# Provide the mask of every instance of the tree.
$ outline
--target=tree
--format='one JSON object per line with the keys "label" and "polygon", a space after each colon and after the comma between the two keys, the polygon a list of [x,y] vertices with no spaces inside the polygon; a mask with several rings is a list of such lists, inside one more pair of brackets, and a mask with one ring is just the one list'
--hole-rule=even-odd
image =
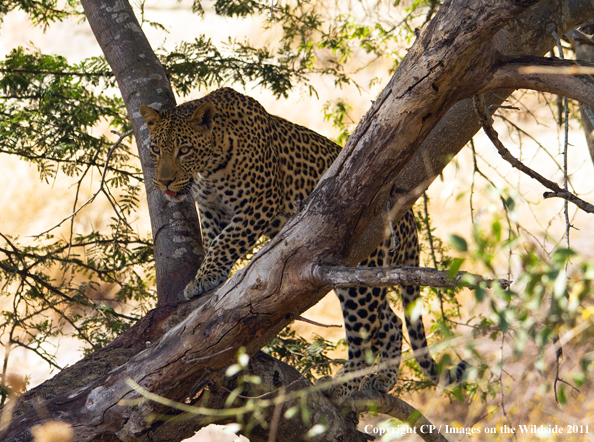
{"label": "tree", "polygon": [[[594,103],[590,89],[581,77],[558,79],[554,73],[523,74],[516,68],[536,66],[563,68],[573,64],[557,60],[539,58],[555,44],[544,22],[556,16],[555,32],[563,34],[594,14],[590,8],[567,1],[562,8],[554,2],[494,2],[472,10],[470,2],[458,1],[445,3],[421,33],[386,88],[350,138],[346,148],[299,213],[287,225],[282,233],[225,285],[206,298],[177,306],[179,288],[170,290],[162,305],[102,350],[97,351],[78,367],[62,371],[51,384],[52,393],[34,390],[20,400],[18,413],[5,436],[9,440],[19,440],[30,426],[40,420],[35,411],[26,412],[37,395],[53,398],[43,404],[47,411],[77,425],[77,437],[84,441],[110,434],[124,440],[143,438],[171,440],[190,428],[204,424],[205,418],[183,423],[153,424],[149,417],[163,412],[167,407],[150,401],[127,408],[115,405],[121,400],[139,396],[126,381],[128,377],[149,391],[178,401],[211,385],[208,405],[219,409],[228,391],[215,387],[229,382],[221,371],[230,364],[241,346],[252,355],[300,313],[327,293],[330,285],[319,278],[317,262],[352,266],[366,253],[378,233],[387,200],[404,213],[478,128],[481,122],[468,107],[473,96],[491,91],[526,87],[560,93],[590,105]],[[165,77],[155,58],[150,66],[152,51],[138,49],[143,42],[130,9],[122,4],[103,9],[85,2],[85,11],[119,83],[140,146],[143,138],[137,109],[148,93],[161,93],[153,100],[172,104]],[[315,409],[329,416],[331,438],[357,441],[354,430],[321,396]],[[265,379],[271,372],[282,373],[288,389],[292,386],[287,369],[274,361],[274,370],[257,365],[267,363],[257,358],[251,369]],[[278,428],[278,441],[306,432],[299,422],[284,420]],[[119,31],[119,44],[116,51],[108,32]],[[90,371],[102,357],[108,360],[102,371]],[[146,55],[139,60],[131,56],[116,58],[127,51]],[[158,195],[148,196],[151,208],[159,207]],[[78,369],[95,374],[83,379],[74,374]],[[147,71],[162,72],[142,83]],[[192,226],[192,209],[187,208],[185,217]],[[461,118],[474,124],[448,124]],[[117,15],[121,28],[109,26]],[[165,83],[157,86],[153,82],[155,78]],[[117,65],[121,61],[133,64],[127,66]],[[150,162],[143,162],[143,169],[150,167]]]}

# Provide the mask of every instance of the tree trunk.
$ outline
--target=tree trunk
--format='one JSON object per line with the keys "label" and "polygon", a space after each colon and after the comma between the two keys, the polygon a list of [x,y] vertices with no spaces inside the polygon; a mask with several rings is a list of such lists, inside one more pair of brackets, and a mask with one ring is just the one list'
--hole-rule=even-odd
{"label": "tree trunk", "polygon": [[81,0],[87,18],[97,40],[114,74],[126,106],[136,139],[146,188],[154,245],[158,305],[175,305],[185,300],[181,292],[190,280],[194,278],[204,254],[202,246],[198,219],[194,203],[189,199],[177,204],[171,204],[153,184],[154,166],[149,154],[148,130],[139,111],[140,105],[147,104],[157,109],[175,108],[176,102],[165,72],[153,51],[140,26],[128,1],[110,0],[103,2]]}
{"label": "tree trunk", "polygon": [[[550,0],[529,9],[533,2],[509,1],[483,2],[479,8],[472,0],[444,3],[439,12],[415,43],[386,89],[360,124],[340,156],[298,214],[288,222],[284,230],[241,271],[211,296],[152,317],[144,326],[153,335],[146,339],[139,324],[128,335],[130,342],[120,338],[107,348],[124,348],[132,358],[114,370],[98,370],[102,375],[82,388],[61,388],[43,406],[44,414],[31,410],[15,418],[4,437],[6,441],[29,440],[28,428],[49,416],[71,422],[76,428],[77,441],[111,438],[115,440],[175,440],[156,437],[162,424],[151,422],[151,415],[167,412],[167,408],[150,401],[134,406],[117,405],[122,401],[140,396],[125,382],[129,377],[148,391],[182,402],[199,379],[209,379],[214,393],[219,385],[228,385],[221,371],[232,361],[241,346],[253,354],[298,314],[317,302],[329,289],[311,274],[314,263],[353,264],[370,249],[381,228],[387,200],[391,200],[404,212],[478,129],[478,120],[464,103],[453,104],[481,90],[498,57],[497,51],[513,54],[543,54],[554,45],[545,28],[554,16],[559,34],[594,16],[594,5],[568,0],[564,3]],[[134,114],[141,100],[128,104],[135,94],[122,91],[130,113]],[[60,373],[63,385],[74,370],[75,366]],[[38,397],[34,390],[23,401],[29,405]],[[345,431],[354,435],[341,440],[358,440],[351,425]],[[303,432],[296,430],[291,434],[296,441]],[[517,16],[503,31],[496,33],[506,23]],[[197,305],[182,322],[174,325]],[[93,366],[93,354],[86,359]],[[322,399],[311,408],[324,405]],[[331,440],[324,435],[315,440]],[[267,371],[254,372],[262,377]],[[145,341],[153,342],[146,349]]]}

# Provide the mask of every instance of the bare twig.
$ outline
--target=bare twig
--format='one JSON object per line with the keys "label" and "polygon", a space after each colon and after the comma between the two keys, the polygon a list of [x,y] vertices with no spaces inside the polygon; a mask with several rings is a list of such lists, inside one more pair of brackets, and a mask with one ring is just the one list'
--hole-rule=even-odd
{"label": "bare twig", "polygon": [[62,370],[63,368],[58,365],[50,358],[46,356],[45,357],[45,352],[40,351],[37,349],[17,340],[12,341],[16,345],[26,349],[32,352],[38,356],[42,359],[49,365],[58,370]]}
{"label": "bare twig", "polygon": [[[437,259],[433,240],[433,236],[429,220],[428,201],[428,197],[426,192],[423,192],[423,207],[424,213],[423,222],[425,227],[428,240],[430,248],[430,254],[433,264],[433,268],[438,269]],[[446,317],[444,310],[443,295],[441,290],[436,290],[440,305],[441,318],[443,321]]]}
{"label": "bare twig", "polygon": [[[80,190],[84,179],[89,171],[90,171],[92,166],[89,164],[78,180],[76,187],[76,189],[72,211],[75,212],[79,197]],[[72,249],[73,238],[74,234],[74,227],[75,217],[72,215],[70,225],[70,235],[68,243],[70,245],[68,249],[67,257],[69,257]],[[92,163],[95,163],[100,153],[103,143],[97,150],[92,160]],[[67,269],[67,265],[63,265],[64,271],[65,273]],[[107,161],[106,166],[107,168]]]}
{"label": "bare twig", "polygon": [[[275,404],[269,433],[268,442],[275,442],[277,433],[283,407],[281,401]],[[285,396],[285,388],[281,386],[278,396]]]}
{"label": "bare twig", "polygon": [[[503,351],[506,333],[504,331],[501,336],[500,355],[500,370],[498,379],[500,387],[500,403],[499,403],[502,413],[506,420],[511,426],[511,422],[507,414],[505,407],[505,403],[504,392],[505,390],[503,382],[503,377],[504,369],[503,371],[504,360]],[[514,433],[514,437],[517,441],[517,437]]]}
{"label": "bare twig", "polygon": [[543,193],[543,198],[559,197],[568,200],[584,211],[590,213],[594,213],[594,206],[571,193],[563,189],[555,183],[549,180],[530,168],[526,166],[512,155],[499,139],[498,134],[492,126],[492,122],[489,117],[481,96],[475,96],[475,108],[483,127],[484,131],[495,146],[502,157],[506,161],[515,168],[541,183],[544,186],[553,191]]}
{"label": "bare twig", "polygon": [[[564,137],[563,160],[564,184],[563,188],[565,192],[568,192],[568,151],[569,121],[568,123],[569,116],[568,101],[566,96],[563,96],[564,122]],[[569,214],[568,201],[565,199],[564,208],[564,213],[566,224],[566,235],[567,247],[570,248],[570,229]],[[563,47],[560,39],[558,35],[555,31],[551,32],[556,41],[560,59],[564,59]]]}
{"label": "bare twig", "polygon": [[296,316],[295,319],[296,320],[311,324],[319,327],[330,328],[340,328],[343,326],[339,324],[323,324],[309,319],[302,316]]}
{"label": "bare twig", "polygon": [[[563,158],[564,186],[564,190],[568,191],[568,176],[567,161],[568,151],[569,121],[568,123],[569,116],[568,101],[566,97],[563,97],[564,121],[564,135]],[[555,372],[554,389],[555,400],[558,401],[557,390],[557,385],[559,381],[565,382],[559,377],[560,367],[560,361],[563,354],[563,349],[560,343],[558,331],[553,337],[553,341],[555,350],[555,360],[556,368]],[[566,238],[567,248],[570,248],[570,227],[568,201],[565,199],[564,208],[564,215],[566,227]],[[556,41],[559,58],[564,59],[563,49],[560,38],[556,32],[552,30],[552,34]],[[565,270],[567,271],[568,262],[565,262]]]}

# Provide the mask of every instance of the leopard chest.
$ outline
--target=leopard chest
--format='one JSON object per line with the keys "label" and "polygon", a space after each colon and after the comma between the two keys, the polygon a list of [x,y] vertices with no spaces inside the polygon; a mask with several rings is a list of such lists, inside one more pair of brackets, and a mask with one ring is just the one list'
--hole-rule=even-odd
{"label": "leopard chest", "polygon": [[191,190],[191,194],[196,201],[201,212],[209,211],[218,214],[221,220],[228,223],[237,209],[236,205],[231,197],[228,187],[228,183],[215,179],[208,178],[200,174],[195,174]]}

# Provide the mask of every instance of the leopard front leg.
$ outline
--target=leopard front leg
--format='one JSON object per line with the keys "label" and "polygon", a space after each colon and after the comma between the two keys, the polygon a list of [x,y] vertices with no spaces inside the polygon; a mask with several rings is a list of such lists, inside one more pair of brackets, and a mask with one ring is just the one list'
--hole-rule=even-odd
{"label": "leopard front leg", "polygon": [[[235,262],[254,246],[258,240],[263,234],[273,213],[272,209],[265,209],[258,217],[254,216],[254,204],[246,204],[243,211],[233,216],[229,224],[223,226],[222,223],[210,222],[215,218],[201,213],[201,218],[205,218],[203,222],[205,229],[203,237],[208,238],[209,245],[206,256],[195,277],[184,289],[184,296],[189,300],[200,296],[225,282]],[[218,235],[214,236],[217,226],[223,227]]]}
{"label": "leopard front leg", "polygon": [[201,267],[195,278],[187,284],[184,290],[184,297],[189,300],[199,297],[204,294],[222,284],[227,278],[229,271],[218,273],[220,274],[203,274]]}
{"label": "leopard front leg", "polygon": [[205,264],[211,269],[215,268],[212,263],[212,254],[211,245],[213,245],[227,224],[223,221],[221,213],[217,210],[203,205],[199,205],[199,209],[202,240],[203,245],[207,253],[194,279],[188,283],[184,290],[184,296],[188,299],[196,298],[222,283],[228,275],[228,270],[226,273],[222,270],[219,274],[219,278],[217,278],[215,272],[210,272],[211,277],[204,278]]}
{"label": "leopard front leg", "polygon": [[211,242],[204,260],[195,277],[186,287],[184,291],[184,296],[188,299],[196,298],[225,282],[234,263],[250,249],[254,245],[257,240],[256,235],[259,237],[258,233],[249,234],[250,238],[246,238],[247,233],[244,226],[246,214],[235,215],[232,220]]}

